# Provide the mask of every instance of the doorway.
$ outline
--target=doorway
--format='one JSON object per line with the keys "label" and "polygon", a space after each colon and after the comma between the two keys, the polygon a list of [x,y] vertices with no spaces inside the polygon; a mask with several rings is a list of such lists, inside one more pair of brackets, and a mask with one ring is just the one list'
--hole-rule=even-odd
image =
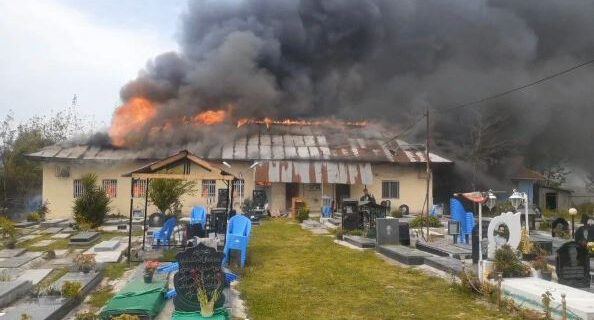
{"label": "doorway", "polygon": [[557,193],[556,193],[549,192],[545,194],[545,199],[546,209],[552,210],[556,210],[558,206],[557,201]]}
{"label": "doorway", "polygon": [[343,199],[351,197],[350,196],[350,185],[346,184],[336,184],[335,187],[335,198],[337,202],[336,205],[337,210],[341,210],[342,208],[342,203]]}
{"label": "doorway", "polygon": [[287,183],[286,186],[286,209],[288,210],[292,210],[292,205],[293,207],[292,201],[294,197],[299,197],[299,184],[297,183]]}

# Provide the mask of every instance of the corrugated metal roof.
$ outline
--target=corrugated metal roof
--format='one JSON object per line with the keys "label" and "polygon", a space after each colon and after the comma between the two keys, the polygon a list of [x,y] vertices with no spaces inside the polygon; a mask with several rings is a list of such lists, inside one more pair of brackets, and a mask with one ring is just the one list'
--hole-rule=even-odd
{"label": "corrugated metal roof", "polygon": [[329,183],[352,184],[372,184],[373,180],[373,175],[370,162],[352,162],[330,161],[297,161],[284,160],[280,161],[266,161],[256,168],[255,176],[258,183],[280,182],[287,183]]}
{"label": "corrugated metal roof", "polygon": [[[180,147],[179,149],[187,148],[190,152],[211,160],[243,160],[247,161],[260,160],[343,161],[366,162],[421,163],[427,162],[424,147],[420,145],[409,144],[401,140],[391,141],[388,134],[384,132],[365,129],[329,129],[305,127],[278,128],[273,127],[266,130],[241,136],[233,141],[207,151],[194,150],[190,147]],[[75,146],[50,146],[28,156],[39,159],[72,160],[76,159],[85,160],[112,160],[131,159],[152,160],[161,158],[169,154],[156,154],[154,150],[131,150],[82,145]],[[451,161],[441,156],[432,153],[430,157],[431,161],[437,163],[450,163]]]}

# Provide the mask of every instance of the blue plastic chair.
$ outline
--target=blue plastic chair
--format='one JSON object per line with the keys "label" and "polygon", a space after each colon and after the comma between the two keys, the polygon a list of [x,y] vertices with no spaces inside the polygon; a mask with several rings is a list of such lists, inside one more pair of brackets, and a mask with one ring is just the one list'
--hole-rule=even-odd
{"label": "blue plastic chair", "polygon": [[205,207],[201,206],[194,206],[192,210],[190,220],[190,224],[201,224],[203,229],[207,228],[206,227],[207,217],[207,210]]}
{"label": "blue plastic chair", "polygon": [[162,228],[158,231],[154,233],[153,238],[153,244],[168,245],[169,245],[172,234],[177,222],[175,217],[170,217],[164,224]]}
{"label": "blue plastic chair", "polygon": [[461,202],[458,199],[452,198],[450,200],[450,206],[451,216],[452,220],[458,221],[460,224],[460,234],[458,238],[458,243],[462,244],[466,243],[466,238],[472,234],[472,230],[474,226],[474,220],[472,212],[466,212]]}
{"label": "blue plastic chair", "polygon": [[251,222],[249,218],[241,214],[237,214],[229,220],[226,237],[226,242],[224,250],[225,258],[224,256],[223,265],[227,265],[229,262],[229,258],[231,250],[240,250],[241,254],[241,267],[244,268],[247,255],[247,249],[251,233]]}

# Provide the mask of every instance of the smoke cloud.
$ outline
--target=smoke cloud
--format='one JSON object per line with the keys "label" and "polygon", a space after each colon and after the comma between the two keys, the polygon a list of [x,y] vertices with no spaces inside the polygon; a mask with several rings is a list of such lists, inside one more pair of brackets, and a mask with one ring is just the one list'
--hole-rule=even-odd
{"label": "smoke cloud", "polygon": [[[152,127],[164,127],[168,120],[190,117],[207,110],[230,110],[232,121],[243,117],[367,119],[381,121],[388,130],[406,127],[426,109],[433,110],[433,143],[447,156],[470,161],[475,157],[484,167],[495,168],[514,156],[523,157],[526,165],[537,167],[546,159],[552,158],[589,168],[594,157],[593,136],[594,66],[586,67],[533,88],[470,108],[443,112],[441,108],[459,104],[505,90],[594,58],[594,2],[583,0],[566,1],[544,0],[316,0],[250,0],[236,1],[190,1],[181,19],[180,52],[165,53],[151,60],[138,77],[120,90],[123,102],[142,96],[157,104],[156,116],[130,133],[144,138],[136,146],[197,142],[213,136],[220,137],[229,132],[230,124],[218,128],[174,128],[166,137],[147,138]],[[419,128],[406,139],[419,139],[422,132]],[[209,140],[211,144],[219,142],[218,138]]]}

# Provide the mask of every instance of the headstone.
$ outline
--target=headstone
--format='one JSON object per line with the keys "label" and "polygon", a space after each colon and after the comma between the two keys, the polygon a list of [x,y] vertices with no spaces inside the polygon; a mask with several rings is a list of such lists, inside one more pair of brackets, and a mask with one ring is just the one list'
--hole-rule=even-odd
{"label": "headstone", "polygon": [[96,232],[81,232],[77,234],[76,234],[70,238],[70,244],[73,245],[86,245],[91,243],[99,239],[100,237],[100,233]]}
{"label": "headstone", "polygon": [[556,270],[559,283],[578,288],[590,288],[590,265],[588,253],[586,248],[574,241],[570,241],[561,246],[557,252],[556,263],[557,261]]}
{"label": "headstone", "polygon": [[214,208],[210,210],[210,214],[209,216],[210,220],[209,224],[211,229],[208,231],[214,232],[218,234],[225,234],[227,225],[226,226],[227,218],[227,208]]}
{"label": "headstone", "polygon": [[342,205],[342,229],[345,231],[359,229],[362,227],[361,222],[361,217],[359,212],[358,201],[354,199],[344,199]]}
{"label": "headstone", "polygon": [[162,227],[164,223],[166,218],[165,214],[158,212],[152,214],[148,217],[148,221],[149,227]]}
{"label": "headstone", "polygon": [[377,218],[376,221],[376,241],[377,245],[396,245],[400,244],[400,233],[399,235],[400,227],[400,223],[398,219],[388,218]]}
{"label": "headstone", "polygon": [[409,223],[405,222],[399,222],[399,232],[400,244],[406,246],[410,246],[410,230]]}
{"label": "headstone", "polygon": [[[221,267],[224,254],[201,243],[196,246],[189,248],[184,251],[177,254],[176,259],[179,264],[179,270],[174,276],[174,286],[177,294],[174,300],[174,304],[177,311],[185,311],[194,312],[200,310],[200,305],[197,298],[197,293],[196,282],[197,278],[201,278],[209,300],[216,289],[224,286],[225,277]],[[215,307],[223,306],[225,299],[221,293],[221,298],[215,303]]]}
{"label": "headstone", "polygon": [[256,207],[263,208],[267,202],[267,198],[266,195],[265,190],[253,190],[253,192],[252,192],[254,204]]}
{"label": "headstone", "polygon": [[[510,246],[514,250],[518,248],[521,238],[521,213],[517,213],[507,212],[493,218],[489,224],[488,231],[488,255],[489,259],[494,259],[496,250],[506,244]],[[507,229],[507,235],[505,233]]]}
{"label": "headstone", "polygon": [[569,232],[569,223],[563,218],[557,218],[552,222],[551,227],[551,233],[553,237],[562,237]]}
{"label": "headstone", "polygon": [[586,225],[579,227],[575,232],[575,241],[579,243],[584,246],[587,246],[588,241],[589,242],[594,242],[594,226]]}
{"label": "headstone", "polygon": [[227,189],[218,189],[217,206],[215,207],[222,208],[228,208],[229,206],[229,190]]}

